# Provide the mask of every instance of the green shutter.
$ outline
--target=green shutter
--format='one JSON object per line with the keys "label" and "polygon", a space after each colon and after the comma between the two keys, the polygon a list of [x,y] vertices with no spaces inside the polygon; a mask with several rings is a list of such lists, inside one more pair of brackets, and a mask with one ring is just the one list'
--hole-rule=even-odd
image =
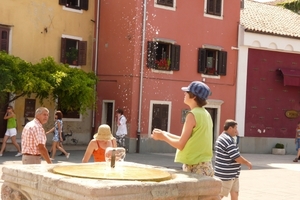
{"label": "green shutter", "polygon": [[87,41],[79,41],[78,44],[78,65],[86,65],[87,49]]}
{"label": "green shutter", "polygon": [[170,69],[174,71],[179,71],[180,61],[180,45],[172,45],[171,48],[171,64]]}
{"label": "green shutter", "polygon": [[150,41],[148,41],[147,54],[147,67],[150,68],[155,68],[156,54],[156,42]]}
{"label": "green shutter", "polygon": [[224,76],[226,75],[227,67],[227,52],[225,51],[219,51],[218,54],[218,75],[222,75]]}
{"label": "green shutter", "polygon": [[[84,10],[88,10],[89,0],[81,0],[80,3],[80,8]],[[99,3],[99,2],[98,1],[98,3]]]}
{"label": "green shutter", "polygon": [[66,0],[59,0],[59,5],[66,5]]}
{"label": "green shutter", "polygon": [[203,73],[205,72],[206,62],[206,49],[203,48],[199,48],[198,51],[198,73]]}
{"label": "green shutter", "polygon": [[60,62],[62,63],[66,63],[66,38],[61,38],[61,51]]}

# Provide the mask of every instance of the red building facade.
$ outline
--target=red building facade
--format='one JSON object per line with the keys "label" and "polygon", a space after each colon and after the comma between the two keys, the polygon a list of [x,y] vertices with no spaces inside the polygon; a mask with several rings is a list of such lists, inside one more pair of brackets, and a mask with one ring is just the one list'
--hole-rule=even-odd
{"label": "red building facade", "polygon": [[101,0],[99,10],[98,36],[96,72],[99,78],[99,82],[97,86],[97,111],[95,117],[95,126],[106,123],[112,126],[113,132],[116,130],[115,115],[116,108],[124,108],[124,114],[127,118],[128,132],[126,144],[130,152],[171,152],[175,150],[168,145],[150,139],[151,130],[155,127],[180,135],[184,120],[184,115],[188,108],[183,102],[184,95],[180,88],[186,86],[192,81],[196,80],[205,82],[212,89],[212,94],[209,98],[207,108],[211,114],[214,122],[214,129],[212,133],[215,139],[223,129],[223,124],[226,119],[235,117],[235,104],[237,65],[237,51],[238,25],[240,13],[240,0],[229,1],[192,0],[188,2],[172,0],[174,1],[151,0],[146,1],[138,0]]}

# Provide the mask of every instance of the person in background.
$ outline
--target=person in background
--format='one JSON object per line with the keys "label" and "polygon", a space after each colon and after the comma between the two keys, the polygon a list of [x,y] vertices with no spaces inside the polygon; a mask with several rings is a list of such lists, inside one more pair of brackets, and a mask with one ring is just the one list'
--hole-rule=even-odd
{"label": "person in background", "polygon": [[231,200],[238,200],[239,186],[239,177],[241,168],[241,164],[247,165],[249,169],[252,169],[252,164],[242,156],[240,154],[238,145],[235,142],[233,137],[238,134],[237,127],[237,122],[231,119],[225,120],[224,130],[217,139],[216,144],[216,148],[215,169],[214,173],[216,177],[222,180],[222,189],[220,195],[221,199],[225,196],[227,197],[230,192]]}
{"label": "person in background", "polygon": [[53,160],[55,159],[56,149],[59,149],[65,155],[67,159],[69,159],[70,153],[68,153],[60,146],[60,142],[64,141],[63,140],[62,134],[63,126],[63,120],[62,122],[63,115],[61,111],[56,111],[55,114],[55,124],[53,128],[46,132],[46,134],[51,133],[49,132],[54,132],[53,138],[52,141],[53,141],[52,144],[51,152],[52,150],[51,160]]}
{"label": "person in background", "polygon": [[295,141],[296,146],[297,156],[293,161],[294,162],[298,162],[298,161],[300,158],[300,122],[298,122],[296,130]]}
{"label": "person in background", "polygon": [[46,136],[45,131],[43,127],[44,124],[47,123],[49,116],[49,111],[46,107],[41,107],[36,110],[35,114],[35,118],[31,121],[27,123],[23,129],[22,134],[22,163],[25,164],[41,164],[41,157],[43,157],[45,161],[49,164],[51,164],[52,163],[49,156],[46,146]]}
{"label": "person in background", "polygon": [[19,145],[16,140],[17,131],[16,127],[17,127],[16,119],[16,115],[15,114],[12,106],[8,106],[7,109],[6,113],[4,117],[5,120],[7,120],[7,128],[6,132],[2,141],[2,146],[0,152],[0,156],[2,156],[6,146],[7,140],[10,138],[12,142],[12,143],[16,148],[18,152],[15,156],[17,157],[22,155],[20,146]]}
{"label": "person in background", "polygon": [[111,147],[115,148],[116,146],[117,148],[116,140],[111,133],[111,130],[108,124],[103,124],[98,127],[98,131],[94,136],[92,140],[90,141],[88,145],[82,161],[84,163],[88,162],[92,154],[94,158],[94,162],[104,162],[105,160],[105,152],[106,148]]}
{"label": "person in background", "polygon": [[116,109],[117,114],[116,118],[117,117],[116,121],[117,125],[116,137],[117,143],[119,147],[124,147],[125,149],[125,137],[127,134],[127,128],[126,124],[127,120],[125,116],[123,114],[123,109],[118,108],[117,111]]}
{"label": "person in background", "polygon": [[213,125],[211,117],[208,111],[204,107],[207,103],[207,99],[211,92],[209,87],[205,83],[198,81],[194,81],[187,87],[181,87],[184,92],[184,103],[189,106],[190,110],[187,114],[180,136],[158,129],[154,129],[152,133],[152,138],[156,140],[160,140],[166,142],[172,146],[177,149],[175,157],[175,162],[183,163],[183,171],[188,172],[195,173],[203,175],[212,177],[213,175],[212,159],[213,153],[212,149]]}

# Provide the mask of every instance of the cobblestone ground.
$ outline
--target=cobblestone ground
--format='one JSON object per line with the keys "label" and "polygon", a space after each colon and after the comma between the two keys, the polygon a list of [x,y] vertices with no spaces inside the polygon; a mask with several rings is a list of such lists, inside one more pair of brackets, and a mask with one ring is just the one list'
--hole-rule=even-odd
{"label": "cobblestone ground", "polygon": [[[297,163],[293,163],[294,155],[283,155],[261,154],[241,154],[253,164],[253,169],[249,170],[243,165],[240,178],[240,189],[239,200],[298,200],[300,191],[299,187],[300,181],[300,161]],[[134,162],[159,166],[181,170],[181,164],[173,162],[174,158],[174,154],[136,154],[132,153],[126,155],[125,161]],[[54,163],[66,162],[75,163],[80,163],[83,156],[85,147],[65,148],[71,153],[69,161],[63,156],[56,156]],[[5,152],[1,158],[0,156],[0,161],[1,175],[3,165],[21,164],[21,157],[15,157],[16,152]],[[224,197],[223,200],[230,200],[230,197]],[[0,184],[3,182],[0,179]],[[81,150],[74,150],[75,148]]]}

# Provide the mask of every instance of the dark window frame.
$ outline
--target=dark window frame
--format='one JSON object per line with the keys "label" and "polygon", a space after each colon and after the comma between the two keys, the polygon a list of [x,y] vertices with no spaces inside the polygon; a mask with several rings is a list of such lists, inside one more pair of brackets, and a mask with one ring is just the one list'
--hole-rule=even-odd
{"label": "dark window frame", "polygon": [[221,16],[222,12],[222,1],[224,0],[206,0],[206,10],[207,14],[218,16]]}
{"label": "dark window frame", "polygon": [[[69,8],[75,9],[79,9],[88,10],[89,0],[59,0],[59,5],[63,5]],[[75,3],[76,2],[78,3]]]}
{"label": "dark window frame", "polygon": [[35,117],[36,105],[36,99],[27,99],[26,97],[25,101],[24,116],[25,117]]}
{"label": "dark window frame", "polygon": [[[198,51],[198,73],[206,74],[207,75],[220,76],[224,76],[226,75],[227,67],[227,52],[225,51],[213,49],[205,48],[199,48]],[[208,59],[208,58],[212,58],[213,59]]]}
{"label": "dark window frame", "polygon": [[169,114],[169,104],[162,104],[154,103],[153,106],[151,113],[152,112],[151,128],[151,132],[154,128],[157,128],[163,130],[168,130]]}
{"label": "dark window frame", "polygon": [[[87,55],[87,41],[81,41],[73,39],[67,38],[61,38],[61,49],[60,62],[62,63],[71,65],[76,66],[86,65]],[[73,48],[77,50],[77,56],[75,59],[69,58],[68,57],[68,52],[72,51]]]}
{"label": "dark window frame", "polygon": [[174,7],[174,0],[157,0],[156,4],[157,2],[157,5],[167,6],[170,7]]}
{"label": "dark window frame", "polygon": [[155,41],[148,41],[147,56],[147,67],[159,70],[170,71],[179,71],[180,67],[180,45],[168,43],[167,42]]}
{"label": "dark window frame", "polygon": [[9,39],[10,29],[11,28],[7,27],[0,26],[0,51],[5,51],[7,54],[9,50]]}

